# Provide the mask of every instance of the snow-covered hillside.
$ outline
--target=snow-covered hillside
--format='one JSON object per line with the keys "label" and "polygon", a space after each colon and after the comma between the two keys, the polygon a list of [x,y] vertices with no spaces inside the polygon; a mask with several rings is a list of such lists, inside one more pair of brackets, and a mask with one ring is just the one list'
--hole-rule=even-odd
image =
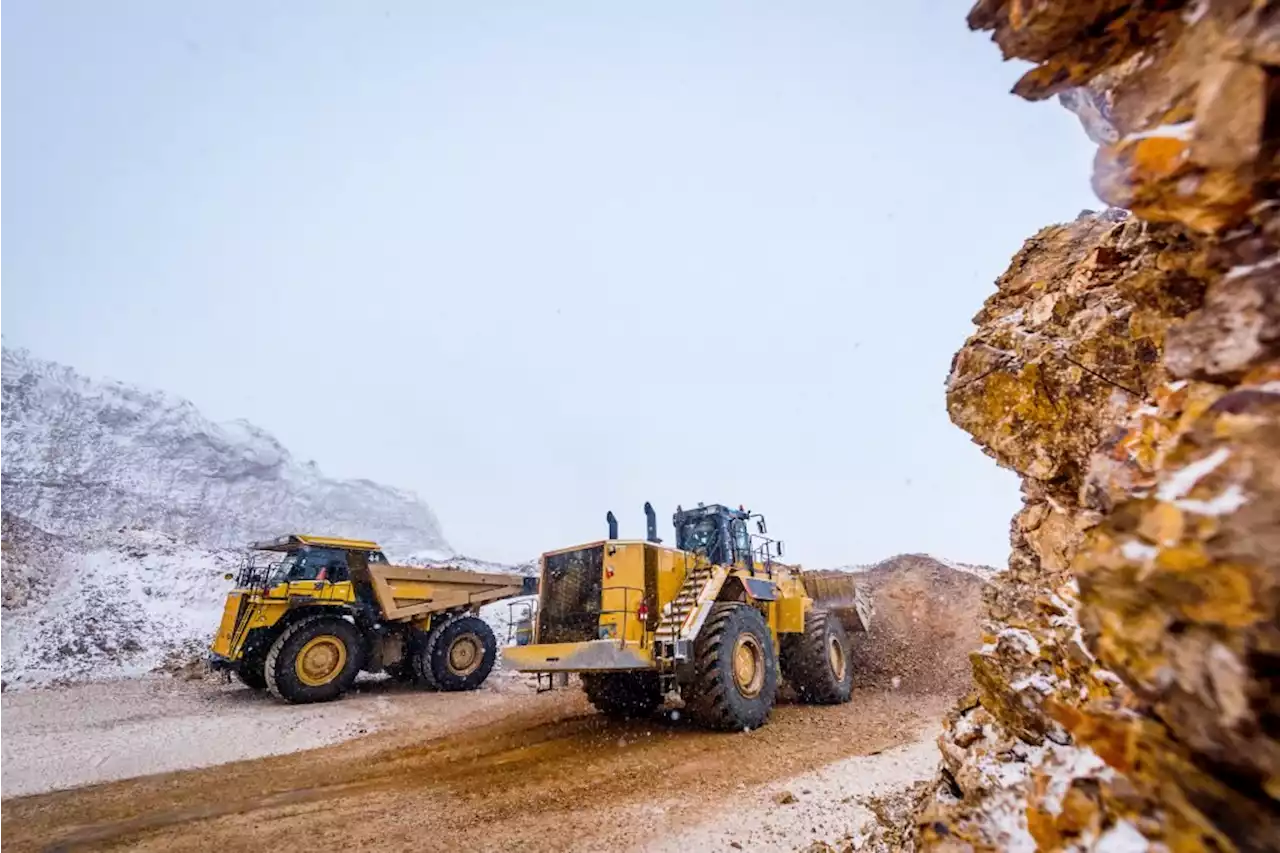
{"label": "snow-covered hillside", "polygon": [[[236,566],[239,555],[236,551],[204,548],[161,533],[129,529],[100,535],[89,541],[51,536],[5,514],[3,653],[4,689],[68,681],[140,675],[170,664],[179,664],[202,656],[216,628],[229,584],[223,577]],[[52,551],[42,550],[53,542]]]}
{"label": "snow-covered hillside", "polygon": [[366,480],[339,480],[327,477],[313,464],[297,461],[272,435],[245,421],[218,424],[204,417],[188,400],[118,382],[91,380],[62,365],[36,358],[25,350],[4,348],[2,372],[3,446],[1,456],[4,510],[51,532],[78,536],[130,527],[162,533],[205,547],[226,548],[291,530],[376,539],[390,552],[407,553],[420,550],[449,551],[431,507],[412,493]]}

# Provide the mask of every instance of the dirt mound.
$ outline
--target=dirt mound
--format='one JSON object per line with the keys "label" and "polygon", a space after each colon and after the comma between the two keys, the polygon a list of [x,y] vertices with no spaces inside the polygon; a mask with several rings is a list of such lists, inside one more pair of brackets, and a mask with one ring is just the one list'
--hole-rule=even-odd
{"label": "dirt mound", "polygon": [[869,585],[875,610],[870,633],[852,635],[855,685],[922,692],[964,693],[970,685],[969,652],[981,646],[982,591],[988,582],[980,573],[958,570],[924,555],[899,555],[859,572],[859,580]]}

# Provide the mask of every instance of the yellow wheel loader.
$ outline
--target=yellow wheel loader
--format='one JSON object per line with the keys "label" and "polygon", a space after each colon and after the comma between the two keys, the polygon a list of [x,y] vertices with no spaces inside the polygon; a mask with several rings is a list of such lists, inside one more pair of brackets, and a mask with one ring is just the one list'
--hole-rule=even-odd
{"label": "yellow wheel loader", "polygon": [[675,512],[676,547],[661,546],[652,505],[645,503],[647,535],[644,541],[618,539],[616,518],[609,512],[607,539],[542,555],[541,584],[531,643],[504,648],[504,667],[537,673],[540,686],[551,686],[566,673],[578,673],[589,701],[604,714],[625,717],[649,715],[669,697],[679,697],[697,722],[714,729],[737,730],[760,727],[770,715],[781,677],[787,679],[803,702],[830,704],[848,702],[853,685],[848,631],[866,632],[872,615],[870,600],[851,575],[835,572],[810,573],[775,561],[783,544],[767,538],[764,516],[715,504]]}
{"label": "yellow wheel loader", "polygon": [[456,569],[392,566],[375,542],[295,534],[253,544],[226,602],[219,629],[211,648],[210,666],[236,675],[248,687],[265,690],[290,703],[334,700],[348,690],[360,671],[386,672],[395,678],[446,691],[475,689],[486,679],[496,660],[497,642],[490,627],[476,615],[481,605],[516,596],[537,594],[538,579],[514,574],[485,574]]}

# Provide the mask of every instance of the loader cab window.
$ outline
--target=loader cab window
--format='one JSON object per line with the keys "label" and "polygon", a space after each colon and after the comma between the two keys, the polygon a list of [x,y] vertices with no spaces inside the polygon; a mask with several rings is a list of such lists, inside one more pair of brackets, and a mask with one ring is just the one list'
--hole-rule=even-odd
{"label": "loader cab window", "polygon": [[370,551],[367,555],[368,564],[386,564],[389,562],[382,551]]}
{"label": "loader cab window", "polygon": [[751,561],[751,544],[750,535],[745,519],[734,519],[731,523],[731,533],[734,551],[735,561],[742,561],[750,565]]}
{"label": "loader cab window", "polygon": [[722,535],[721,517],[714,515],[704,515],[686,521],[678,532],[677,544],[682,550],[704,554],[713,564],[724,564],[728,562],[726,544]]}

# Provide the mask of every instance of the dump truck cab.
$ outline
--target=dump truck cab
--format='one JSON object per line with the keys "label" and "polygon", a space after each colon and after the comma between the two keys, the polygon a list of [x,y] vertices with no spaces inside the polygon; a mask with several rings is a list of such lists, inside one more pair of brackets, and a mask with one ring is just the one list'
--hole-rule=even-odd
{"label": "dump truck cab", "polygon": [[235,674],[249,687],[268,690],[288,702],[311,702],[337,698],[349,688],[360,671],[385,672],[395,678],[445,690],[475,689],[487,676],[495,661],[497,644],[490,628],[477,615],[480,606],[505,598],[536,593],[536,579],[506,574],[484,574],[455,569],[391,565],[377,542],[300,534],[252,543],[225,602],[223,615],[210,651],[210,666]]}
{"label": "dump truck cab", "polygon": [[646,503],[646,539],[618,539],[616,518],[609,512],[607,539],[544,554],[533,643],[504,649],[504,666],[539,674],[540,684],[553,685],[555,673],[578,673],[591,702],[604,713],[626,716],[648,713],[668,698],[678,696],[702,723],[721,729],[756,727],[768,719],[780,673],[812,701],[847,701],[851,686],[848,631],[865,631],[871,616],[869,602],[849,577],[809,578],[800,568],[779,563],[782,544],[768,538],[764,516],[716,504],[687,510],[678,507],[673,518],[677,547],[662,546],[652,506]]}

